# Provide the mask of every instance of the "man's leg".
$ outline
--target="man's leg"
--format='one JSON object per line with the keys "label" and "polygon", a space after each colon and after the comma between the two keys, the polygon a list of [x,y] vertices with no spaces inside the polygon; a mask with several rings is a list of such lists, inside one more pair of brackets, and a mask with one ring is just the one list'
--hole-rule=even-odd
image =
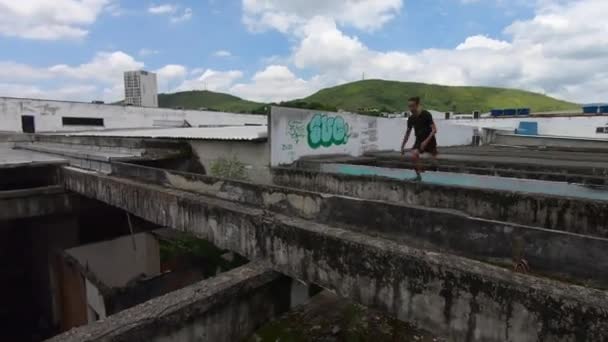
{"label": "man's leg", "polygon": [[420,164],[420,153],[418,149],[417,148],[413,148],[415,149],[412,149],[411,154],[412,161],[414,165],[414,169],[416,173],[417,177],[416,177],[418,180],[421,179],[421,172],[422,172]]}

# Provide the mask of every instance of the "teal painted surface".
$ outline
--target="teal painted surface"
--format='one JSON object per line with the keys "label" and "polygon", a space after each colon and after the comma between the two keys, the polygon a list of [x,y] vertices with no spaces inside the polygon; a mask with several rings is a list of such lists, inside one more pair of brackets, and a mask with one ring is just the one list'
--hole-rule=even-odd
{"label": "teal painted surface", "polygon": [[516,129],[516,134],[527,135],[531,135],[535,136],[538,135],[538,122],[533,122],[523,121],[519,123],[519,126],[517,130]]}
{"label": "teal painted surface", "polygon": [[[488,176],[441,172],[427,172],[422,175],[422,182],[433,184],[451,186],[460,186],[473,188],[534,193],[557,196],[572,197],[587,199],[608,201],[608,188],[593,188],[580,185],[556,182],[522,179]],[[324,172],[336,173],[357,176],[379,176],[402,180],[412,180],[415,176],[415,172],[410,170],[365,166],[345,164],[323,164],[320,169]]]}

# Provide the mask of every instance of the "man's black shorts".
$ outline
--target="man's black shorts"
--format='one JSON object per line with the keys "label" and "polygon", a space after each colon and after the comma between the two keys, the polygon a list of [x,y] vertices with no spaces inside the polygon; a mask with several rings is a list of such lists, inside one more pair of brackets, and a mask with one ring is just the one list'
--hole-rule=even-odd
{"label": "man's black shorts", "polygon": [[429,153],[433,155],[435,155],[438,153],[437,148],[437,144],[436,139],[434,136],[429,142],[424,150],[421,149],[421,145],[424,140],[423,139],[419,139],[417,138],[413,147],[413,149],[418,150],[420,154],[421,153]]}

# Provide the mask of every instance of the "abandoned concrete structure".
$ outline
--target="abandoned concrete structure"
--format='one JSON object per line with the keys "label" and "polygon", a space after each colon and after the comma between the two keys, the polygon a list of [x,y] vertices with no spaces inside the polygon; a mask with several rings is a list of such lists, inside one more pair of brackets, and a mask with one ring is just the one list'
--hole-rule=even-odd
{"label": "abandoned concrete structure", "polygon": [[[3,281],[4,291],[32,299],[25,311],[19,301],[7,302],[2,317],[11,322],[33,322],[2,331],[8,340],[28,328],[42,339],[88,322],[72,319],[84,307],[73,299],[83,291],[81,282],[68,281],[74,274],[83,277],[85,295],[90,274],[107,272],[107,267],[135,266],[130,257],[103,254],[115,243],[148,245],[148,232],[164,227],[188,233],[247,259],[174,291],[155,294],[112,311],[104,295],[140,272],[153,276],[162,273],[157,263],[142,266],[115,284],[110,280],[101,302],[85,296],[91,315],[107,318],[54,336],[50,341],[240,341],[252,335],[257,329],[304,301],[309,292],[303,283],[320,287],[423,328],[450,341],[602,341],[608,339],[608,276],[603,272],[608,266],[608,159],[602,146],[579,151],[562,147],[466,146],[444,148],[436,166],[419,182],[412,181],[411,165],[394,152],[380,151],[374,121],[351,122],[349,116],[301,111],[290,120],[291,111],[272,112],[287,132],[268,127],[267,157],[297,161],[269,168],[263,182],[226,167],[213,176],[201,163],[201,157],[185,139],[95,134],[5,136],[3,148],[0,220],[5,237],[1,251],[23,262],[2,275],[19,281]],[[66,254],[77,271],[65,271]],[[97,265],[85,255],[102,259]]]}

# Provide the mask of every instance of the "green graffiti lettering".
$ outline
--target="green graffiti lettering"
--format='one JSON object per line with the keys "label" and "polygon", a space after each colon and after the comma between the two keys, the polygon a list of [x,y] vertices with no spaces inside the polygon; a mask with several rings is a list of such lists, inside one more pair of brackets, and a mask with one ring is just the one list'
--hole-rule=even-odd
{"label": "green graffiti lettering", "polygon": [[307,129],[309,146],[314,149],[321,147],[329,147],[333,145],[337,146],[346,144],[350,136],[349,126],[341,116],[329,117],[324,114],[315,114],[308,124]]}

